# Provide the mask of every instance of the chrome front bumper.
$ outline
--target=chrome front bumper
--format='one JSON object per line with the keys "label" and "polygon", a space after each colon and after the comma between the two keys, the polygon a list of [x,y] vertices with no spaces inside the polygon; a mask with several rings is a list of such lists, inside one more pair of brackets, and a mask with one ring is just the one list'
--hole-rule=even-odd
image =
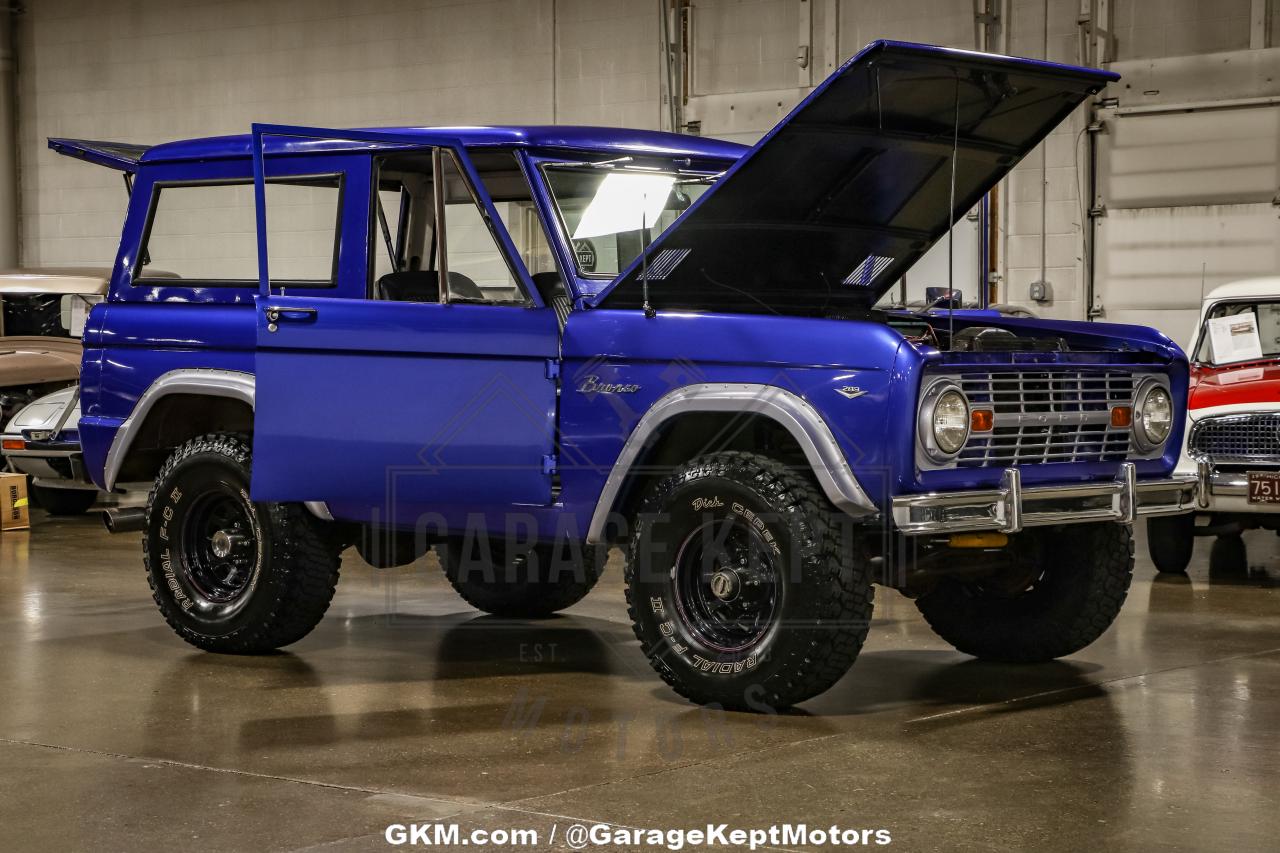
{"label": "chrome front bumper", "polygon": [[1128,462],[1121,464],[1117,477],[1113,481],[1023,488],[1018,468],[1005,468],[999,489],[986,491],[952,492],[901,496],[893,499],[893,519],[899,531],[909,535],[986,531],[1015,533],[1026,527],[1102,521],[1131,523],[1141,516],[1168,515],[1191,511],[1195,508],[1198,478],[1194,475],[1177,475],[1165,480],[1137,481],[1135,464]]}
{"label": "chrome front bumper", "polygon": [[1197,508],[1214,512],[1280,513],[1280,503],[1249,503],[1249,485],[1247,472],[1217,471],[1210,460],[1202,458],[1197,460]]}

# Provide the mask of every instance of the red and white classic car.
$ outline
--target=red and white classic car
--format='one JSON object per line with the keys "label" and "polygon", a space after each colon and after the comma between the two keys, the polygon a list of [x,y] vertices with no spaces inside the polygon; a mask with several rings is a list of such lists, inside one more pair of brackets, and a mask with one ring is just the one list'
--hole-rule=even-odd
{"label": "red and white classic car", "polygon": [[1280,276],[1239,281],[1216,288],[1204,298],[1199,323],[1188,354],[1192,362],[1185,447],[1176,470],[1199,474],[1198,508],[1196,513],[1148,519],[1148,538],[1151,558],[1159,572],[1180,573],[1188,567],[1194,536],[1217,536],[1232,561],[1244,565],[1246,557],[1241,535],[1245,530],[1259,528],[1280,531]]}

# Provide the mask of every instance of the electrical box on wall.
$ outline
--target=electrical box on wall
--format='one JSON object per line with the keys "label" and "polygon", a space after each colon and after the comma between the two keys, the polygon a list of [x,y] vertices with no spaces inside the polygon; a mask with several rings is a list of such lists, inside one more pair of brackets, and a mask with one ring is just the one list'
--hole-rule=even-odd
{"label": "electrical box on wall", "polygon": [[1052,286],[1050,282],[1046,281],[1037,281],[1031,283],[1029,289],[1029,299],[1034,302],[1039,303],[1048,303],[1052,301]]}

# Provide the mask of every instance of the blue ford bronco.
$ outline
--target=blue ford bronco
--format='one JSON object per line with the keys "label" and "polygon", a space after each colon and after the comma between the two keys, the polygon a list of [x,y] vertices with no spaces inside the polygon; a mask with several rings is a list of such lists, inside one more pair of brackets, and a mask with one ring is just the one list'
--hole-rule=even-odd
{"label": "blue ford bronco", "polygon": [[877,303],[917,260],[1080,103],[1116,77],[1108,72],[903,43],[875,42],[845,64],[754,147],[659,132],[573,127],[408,128],[354,131],[255,124],[250,134],[144,146],[53,138],[55,151],[124,171],[131,195],[107,302],[94,308],[85,331],[80,432],[87,469],[104,490],[150,489],[146,511],[116,513],[108,523],[143,532],[145,567],[159,610],[182,639],[209,652],[261,653],[302,639],[327,611],[347,547],[379,568],[405,564],[436,547],[449,582],[475,608],[509,617],[545,616],[580,601],[599,577],[609,545],[625,548],[628,609],[643,651],[663,680],[692,701],[749,709],[790,706],[826,690],[852,666],[868,631],[875,581],[910,596],[938,634],[966,654],[1003,661],[1045,661],[1084,649],[1114,621],[1130,583],[1134,518],[1190,510],[1196,483],[1172,475],[1183,426],[1189,366],[1176,344],[1150,328],[1012,318],[979,309],[886,310]]}

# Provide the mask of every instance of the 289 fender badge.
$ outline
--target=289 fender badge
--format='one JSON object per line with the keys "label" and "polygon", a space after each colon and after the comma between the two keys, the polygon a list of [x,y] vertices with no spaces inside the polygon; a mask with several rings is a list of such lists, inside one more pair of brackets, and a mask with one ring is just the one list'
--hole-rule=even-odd
{"label": "289 fender badge", "polygon": [[848,399],[853,399],[865,395],[867,391],[856,386],[843,386],[835,389],[837,393]]}
{"label": "289 fender badge", "polygon": [[641,387],[637,384],[606,383],[600,382],[597,375],[589,375],[582,378],[577,387],[578,393],[591,394],[597,393],[612,394],[627,394],[636,393]]}

